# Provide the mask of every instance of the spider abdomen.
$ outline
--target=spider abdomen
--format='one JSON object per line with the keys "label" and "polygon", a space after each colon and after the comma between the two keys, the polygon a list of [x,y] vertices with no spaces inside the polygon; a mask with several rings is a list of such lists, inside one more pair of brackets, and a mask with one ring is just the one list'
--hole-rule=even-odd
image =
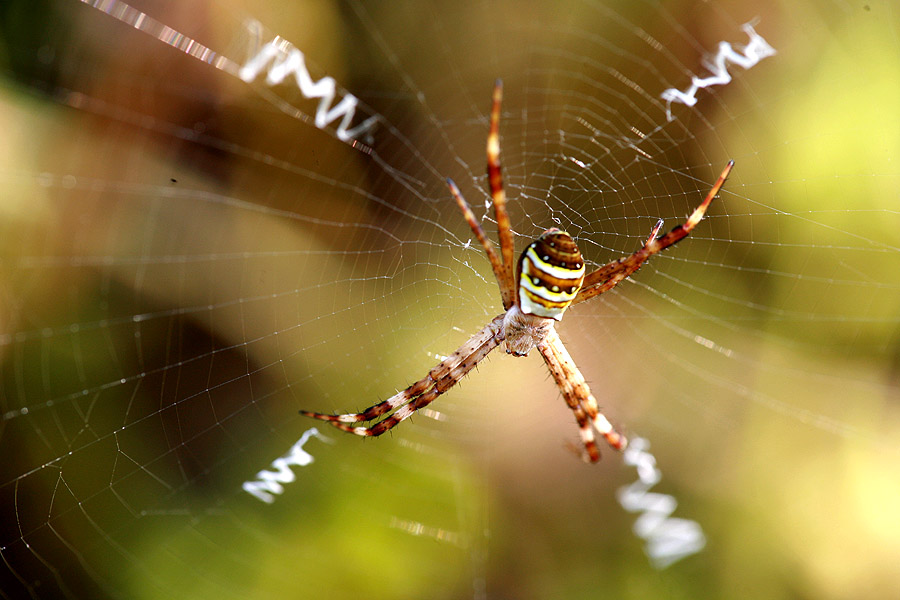
{"label": "spider abdomen", "polygon": [[572,237],[568,233],[552,227],[546,231],[526,248],[519,259],[518,272],[518,300],[523,313],[560,320],[565,310],[574,299],[584,280],[585,268],[581,253]]}

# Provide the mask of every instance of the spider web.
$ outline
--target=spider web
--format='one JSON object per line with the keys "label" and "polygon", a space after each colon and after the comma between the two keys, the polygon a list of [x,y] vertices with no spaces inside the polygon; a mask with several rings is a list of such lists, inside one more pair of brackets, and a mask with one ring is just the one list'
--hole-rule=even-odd
{"label": "spider web", "polygon": [[[892,3],[591,2],[369,3],[175,3],[51,0],[2,8],[0,297],[0,598],[423,597],[435,598],[728,597],[896,597],[899,542],[898,383],[900,72],[897,11]],[[567,312],[560,333],[608,415],[625,433],[649,439],[662,477],[654,491],[679,503],[674,515],[702,525],[707,549],[663,571],[654,571],[632,526],[650,521],[618,504],[617,490],[635,481],[634,461],[607,451],[599,466],[584,466],[565,447],[578,441],[576,426],[537,355],[517,360],[497,352],[456,388],[387,436],[363,441],[300,417],[298,409],[345,412],[364,408],[418,379],[502,309],[490,267],[443,184],[451,176],[494,237],[484,155],[491,85],[503,77],[502,160],[517,248],[552,225],[572,233],[592,268],[637,249],[660,217],[673,228],[697,205],[729,158],[737,164],[725,188],[690,238],[653,259],[619,288]],[[277,61],[248,66],[273,40],[282,58],[298,51],[276,82]],[[755,34],[778,53],[753,54]]]}

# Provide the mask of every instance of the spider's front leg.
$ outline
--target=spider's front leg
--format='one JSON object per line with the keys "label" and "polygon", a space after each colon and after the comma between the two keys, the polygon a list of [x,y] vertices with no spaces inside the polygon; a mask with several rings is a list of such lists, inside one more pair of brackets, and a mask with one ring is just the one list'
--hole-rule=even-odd
{"label": "spider's front leg", "polygon": [[596,463],[600,457],[593,431],[600,433],[614,450],[623,450],[627,445],[627,439],[613,428],[612,424],[599,410],[598,404],[585,380],[563,344],[555,329],[551,329],[546,338],[539,343],[537,347],[564,397],[565,401],[576,417],[586,452],[585,460]]}
{"label": "spider's front leg", "polygon": [[[427,376],[386,400],[370,407],[361,412],[331,415],[309,411],[301,410],[302,415],[324,421],[340,430],[362,436],[378,436],[392,428],[432,402],[440,395],[450,389],[502,342],[502,326],[504,315],[499,315],[452,354],[430,370]],[[391,415],[369,426],[353,425],[369,421],[373,421],[396,410]]]}

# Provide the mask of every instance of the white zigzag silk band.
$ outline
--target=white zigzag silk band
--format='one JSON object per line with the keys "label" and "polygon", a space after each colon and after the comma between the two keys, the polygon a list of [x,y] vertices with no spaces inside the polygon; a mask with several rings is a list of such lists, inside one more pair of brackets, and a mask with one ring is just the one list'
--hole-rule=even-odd
{"label": "white zigzag silk band", "polygon": [[671,517],[678,503],[673,496],[657,493],[650,493],[649,489],[661,480],[661,473],[656,464],[656,459],[649,452],[650,443],[645,438],[633,438],[622,455],[625,464],[636,467],[639,480],[618,490],[617,497],[623,508],[629,512],[642,512],[633,526],[633,533],[646,541],[645,552],[653,566],[658,569],[666,568],[681,559],[696,553],[704,548],[706,540],[699,524],[694,521]]}
{"label": "white zigzag silk band", "polygon": [[361,139],[371,142],[370,130],[374,127],[378,117],[370,117],[354,128],[350,127],[354,118],[358,100],[353,94],[346,93],[338,104],[332,107],[336,94],[336,82],[332,77],[326,76],[314,82],[307,69],[303,53],[279,36],[261,47],[258,46],[262,26],[257,21],[247,21],[247,28],[256,41],[257,48],[251,50],[251,57],[241,68],[237,75],[247,83],[253,82],[261,72],[266,71],[266,84],[276,86],[292,75],[300,91],[308,99],[318,98],[319,102],[315,116],[315,126],[323,130],[332,122],[342,117],[335,132],[338,138],[344,142]]}
{"label": "white zigzag silk band", "polygon": [[[358,105],[358,100],[353,94],[345,93],[339,102],[332,106],[338,91],[334,78],[326,76],[315,82],[308,71],[303,53],[281,37],[276,36],[268,43],[262,44],[262,26],[257,20],[249,19],[243,25],[250,37],[249,58],[242,64],[208,47],[196,40],[172,28],[121,0],[78,0],[83,3],[196,59],[224,72],[251,83],[265,70],[267,85],[277,85],[292,75],[305,99],[320,99],[313,120],[316,127],[323,130],[340,118],[338,125],[334,132],[339,139],[361,149],[366,149],[359,142],[372,143],[371,132],[378,120],[377,116],[369,117],[355,127],[351,127]],[[292,114],[303,112],[291,107]]]}
{"label": "white zigzag silk band", "polygon": [[316,428],[311,428],[302,434],[300,438],[285,455],[274,460],[271,465],[274,471],[263,470],[256,474],[257,480],[244,482],[242,486],[243,490],[269,505],[275,501],[275,496],[283,493],[284,489],[283,485],[293,482],[296,478],[290,466],[307,466],[315,460],[304,448],[305,443],[313,436],[323,441],[330,442],[329,438],[322,436]]}
{"label": "white zigzag silk band", "polygon": [[697,103],[696,92],[700,89],[715,85],[725,85],[731,81],[732,77],[728,71],[726,63],[731,62],[747,69],[751,68],[764,58],[776,54],[775,49],[767,43],[765,39],[755,32],[752,24],[748,23],[741,27],[749,37],[749,43],[743,47],[743,54],[737,52],[730,43],[723,41],[719,43],[718,53],[710,61],[705,61],[705,66],[713,74],[707,78],[692,77],[691,86],[683,92],[673,88],[667,89],[661,94],[661,98],[667,102],[666,111],[668,121],[672,121],[671,102],[679,102],[691,107]]}

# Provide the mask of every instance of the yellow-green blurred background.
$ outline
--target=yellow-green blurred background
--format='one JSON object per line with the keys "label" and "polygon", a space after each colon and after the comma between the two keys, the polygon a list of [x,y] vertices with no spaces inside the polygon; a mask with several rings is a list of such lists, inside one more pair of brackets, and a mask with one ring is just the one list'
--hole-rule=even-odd
{"label": "yellow-green blurred background", "polygon": [[[74,0],[9,1],[0,12],[0,598],[895,598],[900,596],[900,345],[900,16],[893,0],[846,2],[587,2],[285,2],[85,3]],[[573,234],[594,267],[637,248],[660,217],[672,228],[695,207],[729,157],[738,166],[694,236],[654,260],[613,292],[568,312],[560,333],[610,418],[628,433],[649,438],[664,479],[655,490],[679,500],[674,516],[698,521],[708,537],[706,550],[659,572],[651,567],[615,492],[637,475],[609,450],[597,467],[583,464],[565,447],[578,439],[574,422],[537,355],[515,360],[499,352],[423,414],[375,441],[325,431],[304,446],[315,457],[270,505],[240,488],[287,451],[311,425],[297,410],[348,411],[364,408],[413,382],[501,310],[489,267],[446,191],[443,178],[453,176],[492,235],[483,173],[489,93],[495,77],[504,78],[503,159],[517,246],[555,224]],[[330,75],[361,100],[357,119],[379,117],[370,145],[354,148],[312,123],[317,104],[287,86],[250,85],[181,50],[185,35],[240,64],[253,44],[248,18],[303,50],[314,78]],[[748,21],[779,52],[747,70],[731,65],[732,83],[698,92],[695,108],[673,104],[671,123],[659,95],[668,87],[685,89],[723,39],[741,47]]]}

